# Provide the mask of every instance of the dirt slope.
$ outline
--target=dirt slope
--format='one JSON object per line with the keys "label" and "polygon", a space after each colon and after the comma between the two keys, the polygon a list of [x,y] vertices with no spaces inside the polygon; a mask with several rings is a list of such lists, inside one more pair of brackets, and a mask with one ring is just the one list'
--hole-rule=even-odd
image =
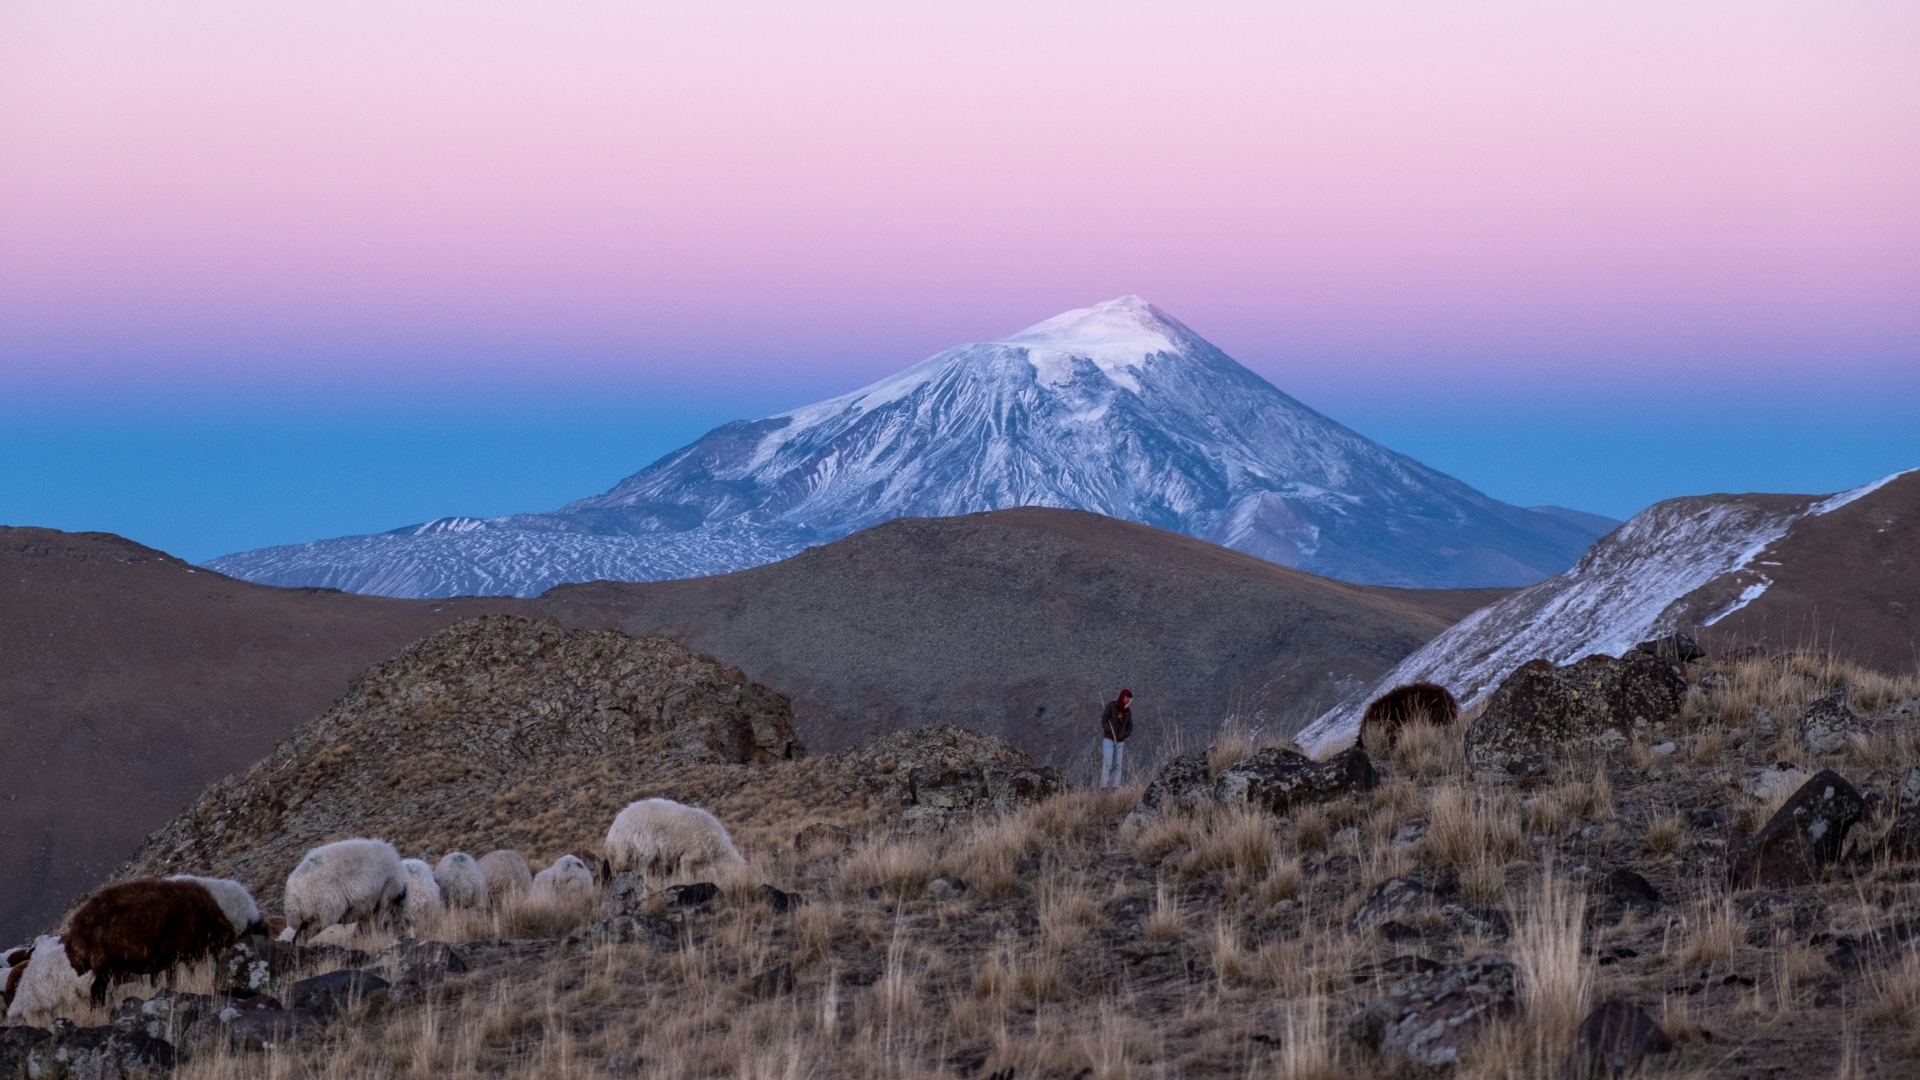
{"label": "dirt slope", "polygon": [[152,831],[181,810],[208,782],[256,762],[293,728],[320,715],[365,667],[467,614],[524,609],[524,602],[501,598],[421,602],[259,586],[218,575],[114,535],[0,527],[0,747],[0,900],[0,940],[12,942],[55,917],[73,897],[93,887]]}
{"label": "dirt slope", "polygon": [[1712,627],[1712,639],[1732,645],[1758,643],[1777,650],[1805,644],[1827,648],[1837,655],[1893,675],[1920,667],[1920,470],[1896,477],[1881,487],[1829,513],[1800,519],[1753,563],[1772,582],[1762,594]]}
{"label": "dirt slope", "polygon": [[212,573],[118,537],[27,528],[0,530],[0,746],[0,866],[0,940],[15,940],[46,924],[216,780],[248,769],[298,726],[321,716],[365,669],[463,617],[491,612],[558,616],[563,625],[671,633],[792,698],[799,737],[817,752],[845,748],[897,727],[956,722],[998,735],[1039,758],[1068,764],[1089,745],[1097,705],[1123,682],[1139,693],[1140,755],[1177,724],[1198,732],[1228,711],[1265,710],[1273,724],[1311,715],[1342,686],[1371,677],[1500,590],[1428,591],[1372,588],[1329,581],[1184,536],[1073,511],[1028,509],[951,519],[898,521],[773,565],[717,577],[643,585],[594,583],[529,601],[500,598],[412,601],[254,585]]}
{"label": "dirt slope", "polygon": [[1142,752],[1174,736],[1200,742],[1229,712],[1255,718],[1269,730],[1292,729],[1503,590],[1425,592],[1339,583],[1175,533],[1073,510],[1025,508],[950,518],[896,520],[776,564],[718,576],[657,583],[592,583],[551,589],[539,602],[571,625],[615,625],[633,634],[665,632],[741,666],[750,677],[792,696],[800,737],[817,750],[843,749],[902,726],[952,722],[1001,737],[1043,762],[1085,771],[1102,703],[1124,684],[1134,690]]}

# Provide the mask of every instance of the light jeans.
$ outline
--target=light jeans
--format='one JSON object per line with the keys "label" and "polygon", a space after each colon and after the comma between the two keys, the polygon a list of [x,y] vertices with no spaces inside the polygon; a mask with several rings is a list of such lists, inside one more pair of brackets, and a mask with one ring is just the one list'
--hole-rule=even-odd
{"label": "light jeans", "polygon": [[1124,750],[1124,741],[1118,741],[1108,738],[1102,738],[1102,767],[1100,788],[1120,787]]}

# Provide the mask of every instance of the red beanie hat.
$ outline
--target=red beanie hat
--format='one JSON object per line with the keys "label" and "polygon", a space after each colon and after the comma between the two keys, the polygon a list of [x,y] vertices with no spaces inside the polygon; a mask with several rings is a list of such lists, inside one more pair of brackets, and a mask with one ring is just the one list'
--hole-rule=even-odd
{"label": "red beanie hat", "polygon": [[1130,689],[1123,688],[1119,692],[1119,698],[1131,698],[1133,695]]}

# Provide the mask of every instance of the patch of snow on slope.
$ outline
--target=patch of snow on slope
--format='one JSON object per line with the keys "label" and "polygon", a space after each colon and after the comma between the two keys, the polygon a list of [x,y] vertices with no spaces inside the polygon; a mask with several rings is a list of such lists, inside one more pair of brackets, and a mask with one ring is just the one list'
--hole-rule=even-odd
{"label": "patch of snow on slope", "polygon": [[1142,389],[1135,373],[1152,354],[1179,352],[1179,348],[1144,299],[1131,294],[1084,309],[1070,310],[993,344],[1023,347],[1041,383],[1057,387],[1070,381],[1075,358],[1092,362],[1110,381],[1136,394]]}
{"label": "patch of snow on slope", "polygon": [[1721,576],[1740,570],[1783,534],[1806,510],[1768,512],[1744,502],[1682,499],[1655,504],[1595,544],[1574,568],[1495,603],[1448,629],[1389,672],[1377,685],[1320,716],[1296,738],[1310,753],[1322,754],[1353,742],[1365,704],[1386,689],[1409,682],[1432,681],[1451,688],[1466,707],[1480,700],[1520,664],[1541,657],[1562,665],[1594,653],[1619,654],[1639,642],[1672,629],[1662,619],[1676,601]]}
{"label": "patch of snow on slope", "polygon": [[1880,479],[1831,496],[1815,506],[1809,512],[1809,516],[1821,516],[1839,509],[1875,491],[1900,477],[1913,472],[1920,472],[1920,469],[1910,469],[1893,473]]}

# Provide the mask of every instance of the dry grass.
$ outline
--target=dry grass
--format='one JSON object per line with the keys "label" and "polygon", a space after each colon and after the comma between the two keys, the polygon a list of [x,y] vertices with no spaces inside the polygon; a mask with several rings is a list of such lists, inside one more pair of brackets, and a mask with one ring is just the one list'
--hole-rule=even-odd
{"label": "dry grass", "polygon": [[1516,913],[1511,955],[1518,969],[1523,1012],[1538,1047],[1537,1061],[1545,1067],[1558,1062],[1565,1054],[1589,1006],[1596,973],[1591,960],[1583,954],[1582,937],[1586,909],[1585,894],[1557,875],[1549,862],[1528,895],[1525,909]]}
{"label": "dry grass", "polygon": [[1737,913],[1731,897],[1722,895],[1708,897],[1698,902],[1686,925],[1689,935],[1674,959],[1681,969],[1711,971],[1729,962],[1745,939],[1746,920]]}
{"label": "dry grass", "polygon": [[1466,770],[1464,739],[1469,720],[1463,716],[1452,725],[1440,726],[1423,720],[1408,723],[1401,728],[1390,757],[1399,775],[1416,779],[1433,779],[1463,775]]}

